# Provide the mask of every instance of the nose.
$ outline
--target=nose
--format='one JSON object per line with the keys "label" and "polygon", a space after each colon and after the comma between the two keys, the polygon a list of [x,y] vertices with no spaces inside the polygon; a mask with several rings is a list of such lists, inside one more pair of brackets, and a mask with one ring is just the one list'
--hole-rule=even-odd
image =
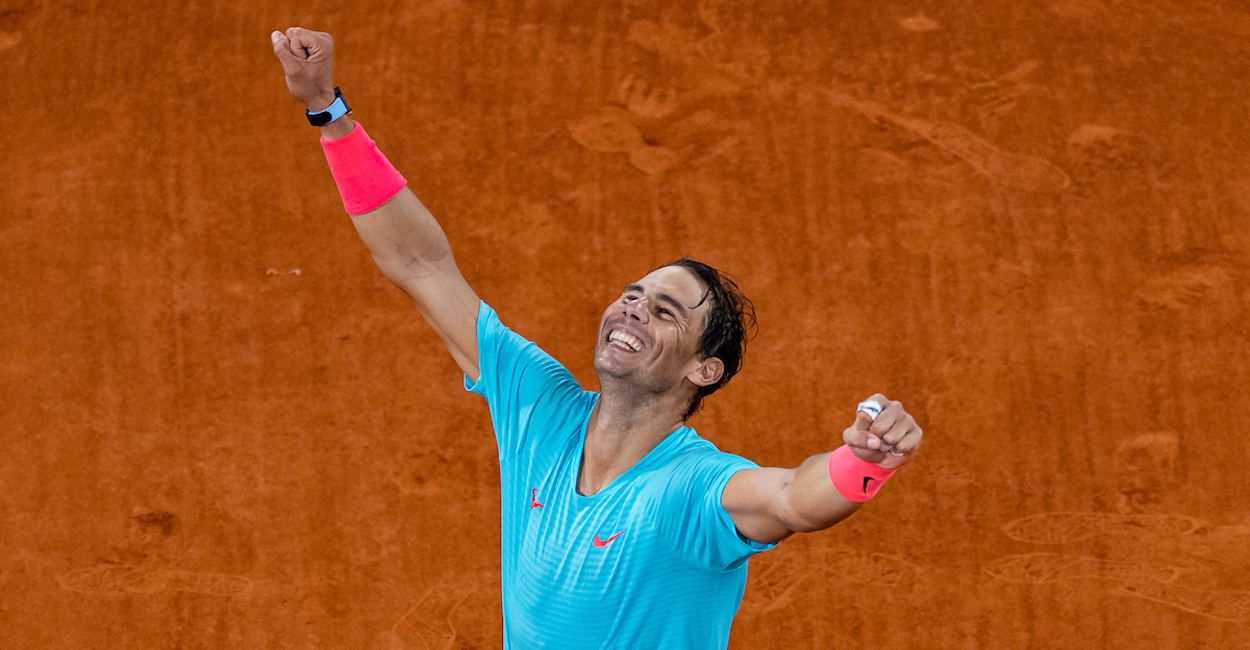
{"label": "nose", "polygon": [[649,304],[645,296],[641,296],[636,299],[631,301],[625,301],[623,305],[623,312],[626,317],[636,320],[644,324],[649,321]]}

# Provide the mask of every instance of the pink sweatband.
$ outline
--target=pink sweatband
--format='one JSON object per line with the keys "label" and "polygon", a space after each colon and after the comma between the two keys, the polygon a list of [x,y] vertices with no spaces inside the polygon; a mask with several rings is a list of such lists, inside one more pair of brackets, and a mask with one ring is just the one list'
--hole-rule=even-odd
{"label": "pink sweatband", "polygon": [[884,482],[890,478],[897,470],[884,469],[873,463],[861,460],[856,457],[849,446],[843,445],[835,450],[830,456],[828,466],[830,477],[834,486],[843,497],[854,502],[865,502],[874,497]]}
{"label": "pink sweatband", "polygon": [[346,211],[351,215],[360,215],[376,209],[398,193],[408,183],[380,151],[358,121],[351,132],[340,138],[329,141],[322,135],[321,143],[333,177],[340,192]]}

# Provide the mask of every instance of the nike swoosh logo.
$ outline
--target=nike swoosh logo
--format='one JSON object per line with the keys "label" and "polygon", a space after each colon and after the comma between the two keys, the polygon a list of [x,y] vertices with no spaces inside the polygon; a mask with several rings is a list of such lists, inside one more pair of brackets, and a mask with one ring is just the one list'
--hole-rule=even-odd
{"label": "nike swoosh logo", "polygon": [[606,540],[601,540],[599,535],[596,534],[592,542],[594,547],[599,548],[605,547],[614,540],[625,532],[624,530],[613,535]]}
{"label": "nike swoosh logo", "polygon": [[866,493],[868,488],[868,485],[870,481],[875,480],[871,477],[865,477],[863,482],[863,486],[862,491]]}

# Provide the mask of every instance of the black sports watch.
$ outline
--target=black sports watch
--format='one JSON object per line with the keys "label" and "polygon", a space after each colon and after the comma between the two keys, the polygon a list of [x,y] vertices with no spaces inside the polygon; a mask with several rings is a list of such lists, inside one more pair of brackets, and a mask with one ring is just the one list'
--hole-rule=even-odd
{"label": "black sports watch", "polygon": [[344,101],[339,87],[334,88],[335,99],[327,108],[314,114],[306,110],[306,115],[310,123],[314,126],[323,126],[351,112],[350,106]]}

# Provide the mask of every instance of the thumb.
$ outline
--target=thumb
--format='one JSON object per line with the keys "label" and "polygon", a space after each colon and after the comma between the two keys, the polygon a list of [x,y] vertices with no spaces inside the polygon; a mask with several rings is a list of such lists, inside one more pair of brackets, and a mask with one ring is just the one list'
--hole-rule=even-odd
{"label": "thumb", "polygon": [[285,34],[280,31],[276,30],[271,33],[271,40],[275,54],[284,65],[294,61],[295,56],[290,52],[289,41]]}

